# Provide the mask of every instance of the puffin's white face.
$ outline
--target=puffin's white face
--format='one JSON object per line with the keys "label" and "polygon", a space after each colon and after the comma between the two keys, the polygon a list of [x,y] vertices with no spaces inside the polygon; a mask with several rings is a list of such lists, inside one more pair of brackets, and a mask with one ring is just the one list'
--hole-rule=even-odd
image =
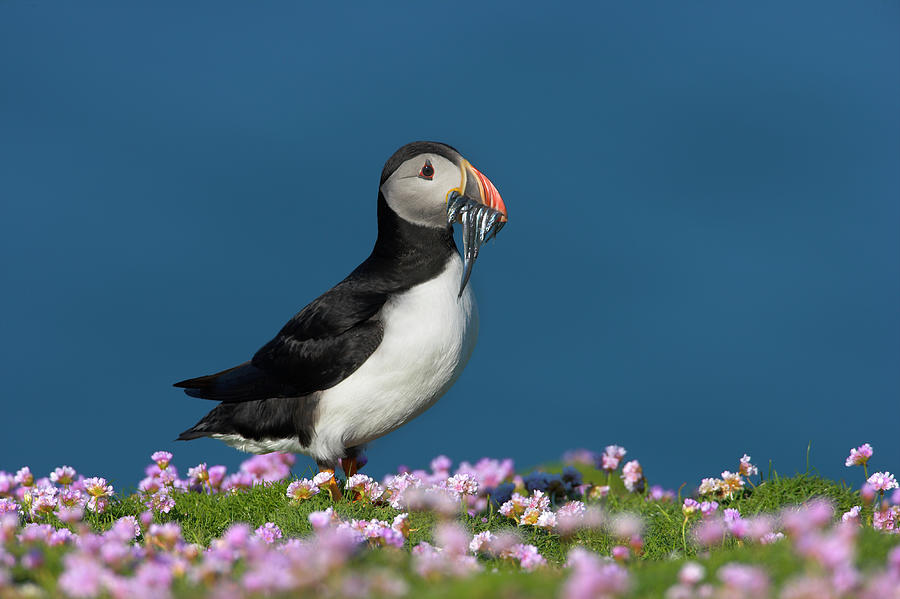
{"label": "puffin's white face", "polygon": [[445,228],[449,226],[447,218],[447,201],[449,193],[454,190],[462,192],[466,186],[466,162],[460,159],[464,166],[459,166],[444,156],[434,153],[421,153],[403,162],[381,186],[381,190],[389,207],[403,219],[419,225],[436,228]]}

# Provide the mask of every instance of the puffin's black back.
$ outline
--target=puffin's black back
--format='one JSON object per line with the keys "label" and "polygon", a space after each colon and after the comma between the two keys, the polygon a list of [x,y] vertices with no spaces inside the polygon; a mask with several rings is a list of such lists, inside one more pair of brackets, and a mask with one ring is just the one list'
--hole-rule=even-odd
{"label": "puffin's black back", "polygon": [[378,204],[378,236],[371,255],[342,281],[309,304],[288,321],[276,336],[256,352],[252,360],[222,372],[175,383],[190,396],[230,403],[303,396],[332,387],[354,372],[377,348],[383,336],[383,326],[375,316],[391,296],[403,292],[440,274],[453,254],[457,252],[450,225],[441,229],[424,227],[404,220],[393,211],[379,191]]}

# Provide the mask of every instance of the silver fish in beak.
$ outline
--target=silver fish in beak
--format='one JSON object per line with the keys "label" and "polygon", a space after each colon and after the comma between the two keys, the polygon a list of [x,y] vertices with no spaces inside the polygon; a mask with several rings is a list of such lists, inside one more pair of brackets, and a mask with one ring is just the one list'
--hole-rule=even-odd
{"label": "silver fish in beak", "polygon": [[448,194],[447,203],[448,223],[451,225],[457,222],[462,223],[462,232],[464,269],[458,297],[460,297],[466,286],[482,245],[496,235],[508,220],[506,208],[495,186],[481,173],[464,159],[462,171],[462,183],[460,188],[465,194],[455,189]]}

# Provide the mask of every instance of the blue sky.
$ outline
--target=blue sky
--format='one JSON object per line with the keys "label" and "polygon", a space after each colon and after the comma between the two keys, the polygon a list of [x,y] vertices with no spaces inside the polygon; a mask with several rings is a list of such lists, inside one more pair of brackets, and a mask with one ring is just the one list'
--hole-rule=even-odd
{"label": "blue sky", "polygon": [[420,467],[441,452],[458,460],[511,455],[522,468],[557,456],[569,448],[624,444],[653,482],[673,487],[734,468],[743,452],[786,473],[804,469],[807,444],[812,443],[811,464],[828,476],[862,480],[842,466],[849,447],[868,441],[875,445],[874,469],[900,468],[900,242],[900,6],[895,2],[671,2],[569,4],[483,3],[310,6],[287,2],[66,3],[0,2],[0,250],[3,400],[0,470],[29,465],[40,474],[64,462],[127,487],[136,484],[152,450],[170,449],[183,469],[202,461],[236,467],[245,456],[214,441],[171,442],[212,405],[183,395],[170,383],[240,363],[276,333],[285,320],[364,260],[374,240],[376,187],[383,163],[398,146],[417,138],[453,144],[497,185],[510,211],[510,223],[480,257],[473,277],[482,319],[480,342],[462,379],[435,407],[414,422],[370,446],[371,474],[382,474],[401,463]]}

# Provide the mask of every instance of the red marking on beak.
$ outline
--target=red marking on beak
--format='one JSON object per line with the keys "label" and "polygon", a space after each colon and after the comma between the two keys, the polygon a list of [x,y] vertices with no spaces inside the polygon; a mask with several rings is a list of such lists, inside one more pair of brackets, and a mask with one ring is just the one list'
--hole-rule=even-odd
{"label": "red marking on beak", "polygon": [[473,166],[469,164],[471,171],[475,174],[482,192],[482,203],[502,213],[501,222],[507,222],[507,210],[498,190],[488,178]]}

